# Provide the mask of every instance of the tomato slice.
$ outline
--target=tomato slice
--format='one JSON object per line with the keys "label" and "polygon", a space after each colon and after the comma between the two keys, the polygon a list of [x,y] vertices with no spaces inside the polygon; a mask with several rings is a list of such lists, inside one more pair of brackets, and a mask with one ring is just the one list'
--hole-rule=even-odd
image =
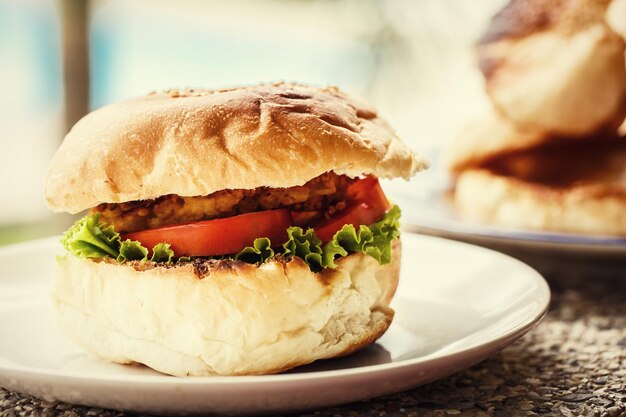
{"label": "tomato slice", "polygon": [[122,238],[136,240],[149,249],[162,242],[169,243],[176,256],[210,256],[232,254],[241,251],[244,247],[252,245],[255,239],[261,237],[268,237],[273,244],[279,245],[285,242],[288,238],[286,231],[292,222],[289,210],[285,209],[278,209],[244,214],[226,218],[168,226],[135,232],[122,236]]}
{"label": "tomato slice", "polygon": [[[371,191],[380,191],[382,194],[382,190],[379,183],[377,177],[370,175],[356,181],[349,185],[347,191],[349,199],[355,201],[366,199],[368,195]],[[386,201],[386,197],[384,200]]]}
{"label": "tomato slice", "polygon": [[[288,238],[286,230],[293,224],[307,223],[314,216],[316,212],[302,212],[292,217],[288,209],[277,209],[243,214],[226,218],[161,227],[126,234],[121,238],[136,240],[149,249],[162,242],[169,243],[176,256],[213,256],[237,253],[245,247],[252,245],[255,238],[268,237],[276,246],[284,243]],[[356,228],[376,222],[389,210],[390,205],[376,177],[369,176],[351,184],[348,188],[348,207],[331,218],[315,225],[314,228],[317,236],[325,243],[332,239],[335,233],[346,224],[352,224]]]}
{"label": "tomato slice", "polygon": [[384,193],[377,178],[373,176],[369,176],[350,185],[348,189],[348,194],[350,201],[361,202],[368,206],[369,210],[374,211],[379,213],[379,218],[391,208],[391,206]]}
{"label": "tomato slice", "polygon": [[352,224],[357,230],[360,225],[368,225],[380,220],[383,216],[391,207],[376,177],[369,176],[350,185],[348,189],[349,200],[348,207],[339,213],[315,226],[315,234],[325,243],[331,240],[335,233],[339,230],[346,224]]}
{"label": "tomato slice", "polygon": [[321,217],[321,213],[317,211],[291,211],[291,217],[293,221],[293,225],[305,228],[309,225],[313,224],[317,220]]}

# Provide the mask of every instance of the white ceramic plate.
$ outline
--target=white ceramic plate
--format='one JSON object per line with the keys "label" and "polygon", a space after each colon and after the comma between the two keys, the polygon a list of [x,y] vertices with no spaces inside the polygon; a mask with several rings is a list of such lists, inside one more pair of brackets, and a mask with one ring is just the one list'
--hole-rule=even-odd
{"label": "white ceramic plate", "polygon": [[575,234],[512,229],[463,220],[455,210],[450,200],[449,191],[452,187],[450,179],[438,166],[439,152],[433,151],[428,153],[429,159],[433,164],[429,170],[419,175],[410,182],[393,181],[385,184],[385,189],[396,203],[403,207],[402,225],[407,230],[441,237],[445,237],[491,247],[498,249],[515,248],[555,252],[568,255],[590,254],[613,258],[626,255],[626,238],[611,236]]}
{"label": "white ceramic plate", "polygon": [[550,295],[548,286],[540,275],[525,264],[499,253],[462,243],[406,233],[403,237],[404,247],[401,281],[394,303],[396,318],[388,331],[376,344],[348,357],[320,362],[279,375],[240,377],[214,377],[180,378],[162,375],[143,367],[110,364],[84,353],[62,337],[55,326],[47,298],[47,287],[59,245],[56,239],[47,239],[0,249],[0,386],[48,399],[101,407],[152,413],[254,413],[261,414],[311,409],[351,402],[400,391],[446,376],[476,363],[519,338],[539,322],[547,310]]}

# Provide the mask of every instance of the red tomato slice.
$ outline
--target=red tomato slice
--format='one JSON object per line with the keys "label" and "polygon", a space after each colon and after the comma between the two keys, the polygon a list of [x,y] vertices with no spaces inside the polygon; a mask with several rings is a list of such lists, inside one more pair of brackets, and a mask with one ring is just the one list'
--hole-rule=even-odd
{"label": "red tomato slice", "polygon": [[305,228],[309,225],[315,222],[315,220],[318,220],[321,215],[319,211],[291,211],[291,217],[293,221],[293,225],[298,226]]}
{"label": "red tomato slice", "polygon": [[349,204],[348,207],[336,215],[322,222],[315,227],[315,234],[325,243],[332,239],[335,233],[339,230],[346,224],[351,224],[357,229],[362,225],[368,225],[380,220],[389,209],[391,207],[377,179],[373,176],[369,176],[354,183],[349,187],[348,191],[350,198],[355,200]]}
{"label": "red tomato slice", "polygon": [[175,225],[139,231],[122,236],[122,239],[130,239],[139,241],[144,246],[150,249],[160,242],[169,243],[176,256],[210,256],[232,254],[238,252],[247,246],[251,246],[256,238],[263,237],[269,238],[273,244],[279,245],[285,242],[288,238],[286,231],[292,222],[289,210],[285,209],[278,209],[244,214],[226,218]]}
{"label": "red tomato slice", "polygon": [[373,176],[368,176],[350,185],[348,189],[349,200],[356,202],[361,202],[367,205],[371,211],[375,211],[379,213],[379,220],[391,207],[391,206],[382,189],[377,178]]}
{"label": "red tomato slice", "polygon": [[376,188],[382,193],[382,190],[379,184],[378,179],[374,176],[370,175],[356,181],[349,185],[347,190],[348,196],[351,200],[357,201],[362,200],[366,198],[370,192]]}

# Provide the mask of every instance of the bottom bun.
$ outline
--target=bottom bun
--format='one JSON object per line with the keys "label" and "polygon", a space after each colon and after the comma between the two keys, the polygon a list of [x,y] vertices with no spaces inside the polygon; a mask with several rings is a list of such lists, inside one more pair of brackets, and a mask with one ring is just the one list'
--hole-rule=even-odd
{"label": "bottom bun", "polygon": [[178,376],[270,374],[318,360],[347,354],[373,343],[388,329],[394,313],[389,304],[398,284],[401,250],[400,241],[396,238],[392,247],[393,263],[382,266],[372,257],[358,253],[337,260],[338,267],[314,274],[299,257],[288,261],[274,260],[258,266],[236,261],[215,261],[208,263],[191,263],[170,267],[141,264],[119,265],[113,262],[85,260],[69,255],[59,259],[53,282],[52,299],[62,331],[86,350],[110,361],[126,364],[141,363],[161,372]]}
{"label": "bottom bun", "polygon": [[626,235],[626,187],[620,183],[597,182],[587,182],[558,187],[546,184],[498,174],[485,169],[465,170],[457,179],[454,196],[455,206],[465,218],[497,224],[505,227],[589,234],[616,235]]}

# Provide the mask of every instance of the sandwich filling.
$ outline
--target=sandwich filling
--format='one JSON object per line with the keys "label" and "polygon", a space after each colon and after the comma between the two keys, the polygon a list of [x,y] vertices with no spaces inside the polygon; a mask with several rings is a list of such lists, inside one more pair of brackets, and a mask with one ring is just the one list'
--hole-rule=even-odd
{"label": "sandwich filling", "polygon": [[621,188],[626,182],[626,140],[622,138],[611,138],[609,139],[596,139],[591,142],[586,141],[556,140],[544,145],[509,153],[484,163],[481,167],[499,176],[512,177],[531,184],[543,185],[559,190],[565,190],[587,185],[603,185],[608,189],[614,186]]}
{"label": "sandwich filling", "polygon": [[382,264],[391,262],[391,241],[399,236],[399,209],[389,203],[376,178],[372,176],[356,179],[330,172],[315,178],[302,185],[288,188],[273,188],[263,187],[251,190],[222,190],[206,196],[189,197],[169,195],[150,200],[99,204],[65,233],[62,243],[69,252],[79,257],[92,259],[115,258],[117,262],[140,261],[161,263],[188,262],[196,258],[231,259],[260,264],[276,256],[287,258],[295,256],[303,259],[313,271],[336,267],[335,259],[359,251],[374,257]]}
{"label": "sandwich filling", "polygon": [[326,173],[300,186],[285,188],[272,188],[264,187],[251,190],[222,190],[206,196],[186,197],[175,195],[168,195],[155,199],[116,204],[101,204],[90,211],[101,213],[101,220],[114,226],[119,233],[127,233],[170,225],[229,217],[252,212],[286,208],[293,212],[297,212],[300,217],[309,213],[311,221],[318,220],[322,217],[328,217],[346,207],[347,187],[357,181],[346,176]]}

